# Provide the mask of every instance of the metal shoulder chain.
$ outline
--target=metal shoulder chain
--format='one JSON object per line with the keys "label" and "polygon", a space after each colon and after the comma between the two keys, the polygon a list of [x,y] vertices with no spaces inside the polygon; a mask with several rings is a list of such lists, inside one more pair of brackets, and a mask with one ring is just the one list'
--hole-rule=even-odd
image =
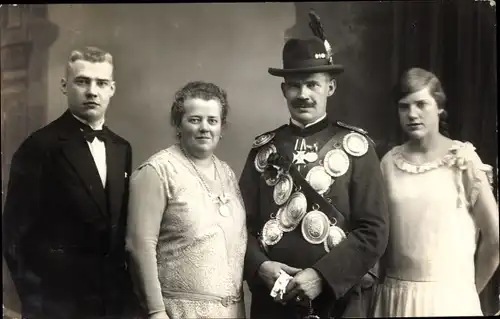
{"label": "metal shoulder chain", "polygon": [[[195,164],[187,154],[184,148],[180,147],[183,154],[189,162],[197,174],[197,175],[199,179],[211,198],[215,198],[220,197],[213,194],[213,193],[210,189],[205,179],[201,173],[198,169]],[[214,155],[211,155],[211,159],[216,173],[216,176],[219,180],[221,186],[222,196],[225,200],[226,196],[226,195],[223,183],[219,171],[215,162],[215,158]]]}

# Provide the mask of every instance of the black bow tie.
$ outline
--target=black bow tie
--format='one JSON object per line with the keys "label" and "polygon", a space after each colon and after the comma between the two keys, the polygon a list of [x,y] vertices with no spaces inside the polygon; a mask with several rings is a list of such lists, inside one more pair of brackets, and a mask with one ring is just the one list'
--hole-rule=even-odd
{"label": "black bow tie", "polygon": [[95,138],[97,138],[102,141],[104,142],[107,138],[107,135],[105,130],[94,130],[91,128],[87,126],[84,126],[82,129],[84,136],[85,139],[89,142],[93,142]]}

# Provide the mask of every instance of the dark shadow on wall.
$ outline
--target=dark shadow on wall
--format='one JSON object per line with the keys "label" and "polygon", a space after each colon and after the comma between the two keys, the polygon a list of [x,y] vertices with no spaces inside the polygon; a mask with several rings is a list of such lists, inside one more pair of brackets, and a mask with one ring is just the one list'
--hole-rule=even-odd
{"label": "dark shadow on wall", "polygon": [[[2,81],[1,85],[2,133],[2,209],[6,194],[11,160],[14,153],[25,138],[34,131],[45,125],[48,103],[47,73],[48,69],[48,49],[58,36],[58,27],[48,21],[48,5],[5,5],[0,8],[1,69]],[[20,307],[16,291],[5,263],[2,258],[3,272],[2,270],[3,304],[8,309],[18,311]]]}
{"label": "dark shadow on wall", "polygon": [[[489,1],[460,0],[462,1],[442,1],[409,3],[405,2],[394,3],[394,39],[395,47],[393,84],[403,71],[411,67],[421,67],[432,71],[440,78],[447,96],[448,122],[451,138],[459,140],[472,142],[483,162],[494,167],[494,194],[498,197],[498,147],[497,114],[497,56],[496,5]],[[485,315],[492,315],[500,310],[500,268],[480,295],[482,308]],[[404,136],[400,130],[399,135],[402,141]]]}
{"label": "dark shadow on wall", "polygon": [[[292,37],[308,37],[313,35],[308,26],[309,21],[308,12],[312,7],[320,17],[327,37],[334,50],[334,62],[345,65],[345,72],[337,78],[337,91],[328,103],[328,113],[330,120],[340,120],[367,129],[377,144],[377,152],[380,158],[394,146],[403,142],[405,138],[400,129],[395,103],[391,99],[391,91],[405,69],[416,66],[426,68],[436,73],[443,83],[448,99],[450,133],[453,139],[472,141],[484,163],[494,166],[495,195],[498,191],[498,165],[496,35],[496,7],[494,1],[457,0],[453,1],[407,1],[296,3],[296,24],[285,33],[285,40]],[[480,295],[484,314],[494,314],[500,307],[500,269]]]}
{"label": "dark shadow on wall", "polygon": [[392,119],[395,113],[391,106],[390,100],[391,80],[391,64],[393,21],[393,7],[391,2],[331,2],[317,3],[297,2],[296,7],[296,24],[285,33],[285,40],[292,37],[309,37],[313,36],[309,26],[308,10],[313,9],[320,17],[328,40],[333,49],[335,63],[343,64],[346,71],[337,78],[337,90],[328,103],[328,116],[332,121],[339,120],[365,129],[376,143],[379,156],[385,154],[388,149],[394,145],[395,130]]}

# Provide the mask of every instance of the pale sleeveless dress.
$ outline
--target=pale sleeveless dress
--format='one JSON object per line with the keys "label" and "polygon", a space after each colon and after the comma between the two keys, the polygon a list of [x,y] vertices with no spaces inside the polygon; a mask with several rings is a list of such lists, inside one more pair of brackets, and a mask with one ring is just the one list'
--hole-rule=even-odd
{"label": "pale sleeveless dress", "polygon": [[[226,216],[221,215],[217,205],[212,199],[191,164],[182,153],[181,148],[177,144],[157,153],[140,166],[138,170],[145,166],[153,167],[162,181],[164,193],[167,205],[163,215],[155,249],[159,282],[152,278],[144,284],[154,289],[157,284],[161,287],[163,305],[170,319],[205,318],[245,318],[245,312],[243,290],[243,268],[247,239],[245,210],[235,175],[231,168],[224,162],[216,158],[215,163],[220,175],[226,194],[229,198],[228,205],[230,214]],[[218,185],[207,180],[213,190]],[[162,307],[160,301],[150,308]]]}
{"label": "pale sleeveless dress", "polygon": [[415,165],[408,162],[402,156],[402,146],[397,146],[384,156],[381,162],[381,167],[386,182],[390,208],[390,234],[388,248],[382,260],[385,274],[383,282],[377,287],[374,309],[374,317],[443,316],[479,316],[483,315],[478,294],[476,290],[474,257],[478,235],[478,231],[471,208],[477,199],[479,185],[482,179],[478,176],[492,167],[482,163],[471,144],[454,141],[453,146],[445,157],[423,165]]}

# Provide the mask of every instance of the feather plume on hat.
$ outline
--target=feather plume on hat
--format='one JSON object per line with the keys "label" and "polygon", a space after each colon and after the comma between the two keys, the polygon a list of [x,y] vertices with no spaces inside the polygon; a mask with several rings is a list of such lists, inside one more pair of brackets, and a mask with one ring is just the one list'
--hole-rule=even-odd
{"label": "feather plume on hat", "polygon": [[332,63],[333,65],[333,56],[332,49],[328,41],[327,41],[323,26],[318,15],[315,13],[313,9],[310,9],[309,15],[310,19],[309,26],[311,29],[314,35],[315,36],[321,39],[324,43],[325,48],[327,53],[327,57],[331,65]]}

